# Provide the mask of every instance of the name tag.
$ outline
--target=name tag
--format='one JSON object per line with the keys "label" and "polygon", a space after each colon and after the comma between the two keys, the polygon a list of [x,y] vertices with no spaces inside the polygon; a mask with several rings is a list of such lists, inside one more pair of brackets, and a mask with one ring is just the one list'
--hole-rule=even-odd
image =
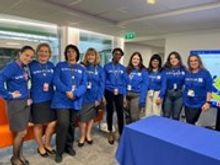
{"label": "name tag", "polygon": [[118,88],[115,88],[114,91],[114,95],[118,95],[119,93]]}
{"label": "name tag", "polygon": [[130,91],[132,90],[132,86],[130,84],[127,86],[127,90]]}
{"label": "name tag", "polygon": [[187,95],[191,97],[194,97],[195,95],[195,94],[194,90],[188,90]]}
{"label": "name tag", "polygon": [[175,82],[173,85],[173,89],[176,90],[177,88],[177,84]]}
{"label": "name tag", "polygon": [[87,85],[87,89],[91,89],[92,87],[92,82],[88,82]]}
{"label": "name tag", "polygon": [[48,92],[49,90],[49,84],[48,83],[44,83],[43,86],[43,90],[44,92]]}
{"label": "name tag", "polygon": [[72,85],[72,91],[73,93],[76,89],[76,85]]}

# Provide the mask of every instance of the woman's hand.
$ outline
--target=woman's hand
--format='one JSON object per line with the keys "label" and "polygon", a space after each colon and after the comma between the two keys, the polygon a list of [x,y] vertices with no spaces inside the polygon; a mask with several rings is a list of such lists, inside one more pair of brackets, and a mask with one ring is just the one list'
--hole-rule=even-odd
{"label": "woman's hand", "polygon": [[74,100],[75,97],[74,96],[72,91],[68,91],[67,90],[66,95],[69,99]]}
{"label": "woman's hand", "polygon": [[11,93],[11,94],[13,98],[17,98],[21,96],[21,93],[17,90]]}
{"label": "woman's hand", "polygon": [[209,110],[210,109],[210,105],[207,101],[204,105],[203,103],[202,110],[203,112],[204,110],[204,112]]}

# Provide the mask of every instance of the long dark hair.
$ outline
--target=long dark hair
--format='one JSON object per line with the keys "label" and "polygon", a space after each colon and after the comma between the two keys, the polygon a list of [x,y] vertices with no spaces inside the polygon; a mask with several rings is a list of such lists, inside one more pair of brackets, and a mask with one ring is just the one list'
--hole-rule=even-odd
{"label": "long dark hair", "polygon": [[152,63],[153,60],[158,60],[159,61],[158,70],[159,72],[161,70],[162,62],[162,60],[159,54],[156,54],[152,55],[152,57],[150,59],[148,68],[149,72],[152,72],[153,68]]}
{"label": "long dark hair", "polygon": [[132,72],[131,71],[135,68],[134,67],[132,63],[132,58],[136,55],[138,55],[140,59],[140,62],[138,68],[139,66],[138,70],[141,71],[142,69],[146,69],[146,68],[143,63],[143,59],[141,53],[139,52],[135,52],[131,55],[127,68],[127,72],[128,74]]}
{"label": "long dark hair", "polygon": [[164,68],[172,68],[172,66],[170,62],[170,59],[173,54],[175,57],[176,58],[179,60],[179,65],[180,67],[184,67],[183,62],[182,64],[182,59],[179,53],[175,51],[172,51],[168,56],[167,60],[164,66]]}

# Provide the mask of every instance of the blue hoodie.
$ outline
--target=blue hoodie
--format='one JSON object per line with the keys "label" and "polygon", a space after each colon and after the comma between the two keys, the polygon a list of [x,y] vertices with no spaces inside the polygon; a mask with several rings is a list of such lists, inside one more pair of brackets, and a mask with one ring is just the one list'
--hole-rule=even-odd
{"label": "blue hoodie", "polygon": [[[37,61],[33,61],[29,66],[30,66],[31,80],[31,97],[34,103],[38,103],[51,100],[53,95],[53,87],[52,83],[55,66],[50,62],[48,62],[44,64],[42,64]],[[46,82],[49,86],[49,91],[43,91],[43,87]]]}
{"label": "blue hoodie", "polygon": [[[85,68],[79,64],[70,64],[67,62],[61,62],[59,63],[58,63],[55,70],[53,82],[55,86],[56,90],[55,90],[52,102],[52,108],[59,109],[69,109],[80,110],[82,106],[83,98],[83,96],[86,91],[86,86],[87,78],[85,70]],[[69,99],[66,95],[67,90],[68,91],[72,91],[75,98],[74,100]]]}
{"label": "blue hoodie", "polygon": [[146,99],[147,91],[149,83],[149,79],[148,74],[146,69],[142,69],[141,71],[136,70],[138,69],[134,69],[129,73],[128,78],[128,82],[127,91],[128,91],[136,93],[140,93],[139,101],[139,105],[142,107],[145,107],[145,103]]}
{"label": "blue hoodie", "polygon": [[13,62],[9,63],[8,63],[3,70],[0,71],[0,96],[7,100],[11,100],[14,99],[10,93],[14,92],[15,91],[19,91],[21,94],[21,96],[15,99],[28,99],[29,97],[28,82],[30,78],[30,74],[29,71],[28,66],[25,66],[16,61]]}
{"label": "blue hoodie", "polygon": [[118,89],[120,95],[121,93],[124,96],[126,96],[127,80],[127,76],[126,69],[122,64],[118,63],[119,64],[115,64],[111,62],[104,66],[105,80],[105,89],[109,91],[114,92],[114,89]]}
{"label": "blue hoodie", "polygon": [[104,87],[105,83],[104,72],[103,68],[99,65],[93,66],[95,65],[88,65],[87,67],[86,65],[87,83],[87,91],[85,95],[84,96],[84,103],[94,103],[96,101],[101,101],[104,93]]}
{"label": "blue hoodie", "polygon": [[[183,93],[184,98],[184,102],[185,106],[193,108],[201,108],[202,106],[206,101],[207,93],[210,92],[211,94],[212,90],[212,78],[210,74],[207,70],[203,69],[200,70],[200,71],[196,73],[188,72],[186,73],[185,82],[184,95]],[[194,92],[194,96],[191,96],[188,94],[189,90],[195,91]]]}
{"label": "blue hoodie", "polygon": [[187,70],[183,67],[179,67],[175,68],[165,68],[165,74],[167,82],[167,90],[171,90],[173,89],[178,90],[182,90],[183,88],[184,82],[186,71]]}
{"label": "blue hoodie", "polygon": [[152,71],[150,72],[149,70],[148,74],[149,72],[149,85],[148,90],[152,90],[161,92],[159,93],[159,97],[162,98],[163,98],[165,94],[166,90],[166,77],[164,72],[162,71]]}

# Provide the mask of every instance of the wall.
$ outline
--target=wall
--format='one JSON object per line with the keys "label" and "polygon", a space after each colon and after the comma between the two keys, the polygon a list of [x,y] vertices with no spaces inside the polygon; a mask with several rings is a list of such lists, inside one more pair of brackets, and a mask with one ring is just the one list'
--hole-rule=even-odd
{"label": "wall", "polygon": [[131,56],[133,52],[138,51],[142,54],[143,59],[145,66],[148,66],[150,58],[154,53],[159,53],[163,55],[164,51],[164,49],[153,47],[146,46],[142,45],[127,43],[125,43],[125,47],[124,51],[125,51],[124,61],[124,65],[127,65],[129,61],[130,57]]}
{"label": "wall", "polygon": [[165,59],[169,53],[174,50],[179,52],[182,56],[183,57],[183,61],[187,61],[186,60],[189,54],[190,50],[204,49],[220,49],[220,31],[214,30],[216,31],[205,31],[189,33],[185,33],[166,37],[165,52]]}

